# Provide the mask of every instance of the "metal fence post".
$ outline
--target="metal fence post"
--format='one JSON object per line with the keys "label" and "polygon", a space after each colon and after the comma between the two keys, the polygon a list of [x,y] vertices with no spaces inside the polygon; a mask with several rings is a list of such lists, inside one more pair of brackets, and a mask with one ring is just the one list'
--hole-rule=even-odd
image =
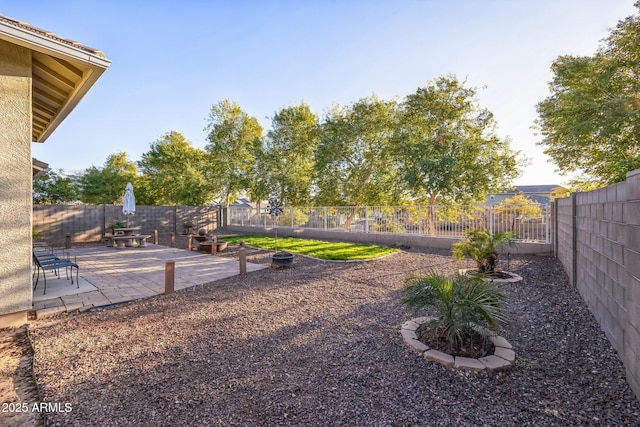
{"label": "metal fence post", "polygon": [[369,233],[369,210],[368,206],[366,207],[365,208],[365,224],[364,231],[365,233]]}
{"label": "metal fence post", "polygon": [[553,228],[553,240],[554,256],[558,259],[558,244],[559,246],[558,239],[558,199],[553,200],[552,220]]}
{"label": "metal fence post", "polygon": [[422,236],[422,226],[421,209],[421,205],[418,205],[418,235],[421,236]]}
{"label": "metal fence post", "polygon": [[544,220],[545,226],[545,241],[546,243],[550,243],[550,205],[547,205],[545,209],[545,222]]}
{"label": "metal fence post", "polygon": [[327,228],[327,206],[323,207],[324,229],[326,232]]}
{"label": "metal fence post", "polygon": [[493,234],[494,225],[493,224],[493,207],[491,206],[489,206],[489,230],[490,234]]}

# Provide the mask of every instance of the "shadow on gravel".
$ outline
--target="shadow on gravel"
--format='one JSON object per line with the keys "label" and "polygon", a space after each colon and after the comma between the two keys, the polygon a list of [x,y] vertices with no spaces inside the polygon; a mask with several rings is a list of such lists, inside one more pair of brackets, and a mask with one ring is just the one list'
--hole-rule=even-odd
{"label": "shadow on gravel", "polygon": [[[631,425],[637,422],[640,407],[624,378],[624,368],[556,261],[547,257],[523,256],[511,257],[512,270],[526,277],[523,282],[501,287],[507,298],[510,321],[502,333],[515,347],[518,360],[513,370],[492,375],[455,371],[427,361],[404,345],[398,328],[412,316],[398,302],[406,274],[433,271],[451,274],[467,265],[451,262],[450,253],[410,251],[367,263],[327,263],[306,258],[296,261],[295,269],[280,271],[268,269],[109,310],[35,324],[36,372],[47,401],[73,403],[73,412],[49,414],[51,425],[272,425]],[[251,252],[252,262],[268,262],[269,252]]]}

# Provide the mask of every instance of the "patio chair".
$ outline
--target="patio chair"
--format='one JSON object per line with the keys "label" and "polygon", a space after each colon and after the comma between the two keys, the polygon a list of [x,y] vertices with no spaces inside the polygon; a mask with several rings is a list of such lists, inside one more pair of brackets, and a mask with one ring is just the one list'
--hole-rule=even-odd
{"label": "patio chair", "polygon": [[[52,270],[56,276],[59,276],[59,271],[61,268],[65,268],[67,279],[71,278],[71,284],[73,284],[73,268],[76,267],[76,280],[77,288],[79,288],[79,282],[78,278],[79,274],[79,268],[77,264],[69,259],[63,259],[47,254],[40,257],[33,251],[33,257],[34,263],[37,269],[37,274],[36,281],[33,288],[34,292],[36,290],[39,280],[40,269],[42,270],[44,279],[44,288],[43,295],[46,295],[46,287],[47,283],[46,276],[46,270]],[[71,269],[71,273],[69,276],[69,269]]]}
{"label": "patio chair", "polygon": [[[34,256],[37,256],[40,261],[51,258],[58,258],[54,253],[54,249],[46,243],[42,242],[34,242],[32,247]],[[33,265],[32,280],[36,279],[36,273],[38,270],[37,264],[34,261]]]}

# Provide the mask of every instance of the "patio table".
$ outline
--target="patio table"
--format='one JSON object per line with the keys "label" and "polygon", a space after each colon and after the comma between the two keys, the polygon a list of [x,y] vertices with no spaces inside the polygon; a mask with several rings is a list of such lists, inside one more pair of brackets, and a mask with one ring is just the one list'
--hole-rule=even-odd
{"label": "patio table", "polygon": [[[139,227],[129,227],[125,228],[116,228],[114,229],[114,233],[118,235],[131,236],[137,235],[140,232],[141,228]],[[128,247],[132,247],[133,245],[133,239],[127,239],[125,242],[125,246]]]}

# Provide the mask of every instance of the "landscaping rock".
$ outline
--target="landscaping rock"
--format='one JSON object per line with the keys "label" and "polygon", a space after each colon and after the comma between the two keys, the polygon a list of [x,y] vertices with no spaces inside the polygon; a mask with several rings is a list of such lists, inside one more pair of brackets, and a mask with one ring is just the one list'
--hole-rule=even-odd
{"label": "landscaping rock", "polygon": [[[281,271],[266,269],[107,310],[38,321],[31,326],[35,350],[34,373],[40,386],[42,401],[70,403],[73,410],[47,413],[47,425],[74,426],[104,425],[117,426],[147,425],[200,426],[352,425],[357,426],[461,425],[540,426],[639,425],[640,404],[625,380],[625,368],[558,262],[550,257],[511,255],[509,269],[524,277],[523,282],[498,285],[507,298],[505,307],[509,322],[498,332],[517,350],[517,359],[510,371],[491,374],[454,370],[425,360],[405,347],[398,332],[404,322],[417,316],[399,304],[406,275],[430,272],[453,274],[460,268],[473,268],[471,262],[453,262],[449,251],[410,251],[367,263],[329,263],[297,256],[295,268]],[[247,261],[269,265],[271,252],[247,248]],[[237,245],[230,245],[222,256],[237,257]],[[489,355],[487,364],[499,363]],[[434,349],[422,354],[434,357]]]}

